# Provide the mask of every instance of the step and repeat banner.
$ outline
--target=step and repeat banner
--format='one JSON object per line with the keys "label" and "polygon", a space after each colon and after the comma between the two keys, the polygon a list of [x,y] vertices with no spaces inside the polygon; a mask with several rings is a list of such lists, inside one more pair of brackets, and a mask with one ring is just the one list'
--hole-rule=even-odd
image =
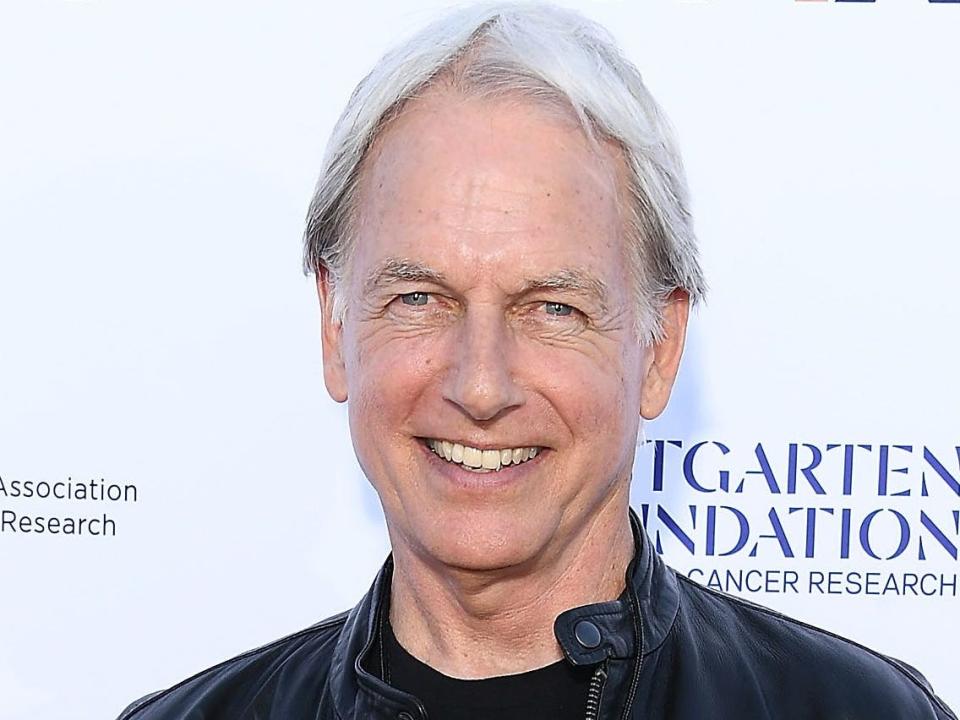
{"label": "step and repeat banner", "polygon": [[[0,720],[97,720],[114,717],[132,699],[355,604],[389,550],[380,509],[353,456],[344,409],[327,398],[322,380],[316,290],[300,271],[300,234],[327,135],[354,85],[388,46],[434,17],[441,3],[50,2],[7,2],[0,28]],[[960,300],[960,93],[960,4],[922,0],[698,2],[568,2],[613,31],[676,127],[687,169],[710,295],[692,321],[683,366],[669,409],[638,440],[632,499],[658,549],[677,570],[710,587],[750,599],[886,652],[921,669],[947,703],[960,708],[957,652],[960,641]]]}

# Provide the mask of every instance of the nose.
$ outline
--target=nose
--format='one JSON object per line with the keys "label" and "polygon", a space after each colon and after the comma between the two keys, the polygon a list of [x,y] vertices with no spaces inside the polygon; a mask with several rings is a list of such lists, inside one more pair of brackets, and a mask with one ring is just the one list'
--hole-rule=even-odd
{"label": "nose", "polygon": [[452,361],[444,383],[444,398],[456,405],[474,421],[492,420],[511,408],[521,405],[523,396],[522,389],[516,384],[511,367],[511,337],[502,315],[496,308],[488,307],[479,308],[475,307],[468,311],[460,326]]}

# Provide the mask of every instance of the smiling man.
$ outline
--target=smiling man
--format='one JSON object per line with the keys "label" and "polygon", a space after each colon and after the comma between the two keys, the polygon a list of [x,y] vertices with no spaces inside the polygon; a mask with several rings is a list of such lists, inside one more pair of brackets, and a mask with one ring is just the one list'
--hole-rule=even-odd
{"label": "smiling man", "polygon": [[357,89],[336,128],[308,218],[305,265],[316,274],[322,317],[324,379],[331,397],[346,403],[358,462],[381,498],[393,552],[367,595],[352,611],[211,669],[131,706],[123,718],[267,719],[357,718],[378,720],[473,719],[937,718],[953,717],[914,669],[842,639],[689,582],[661,563],[629,507],[629,488],[639,425],[664,410],[678,370],[689,309],[703,294],[681,162],[665,121],[634,70],[600,29],[570,12],[546,7],[502,6],[459,10],[385,57]]}

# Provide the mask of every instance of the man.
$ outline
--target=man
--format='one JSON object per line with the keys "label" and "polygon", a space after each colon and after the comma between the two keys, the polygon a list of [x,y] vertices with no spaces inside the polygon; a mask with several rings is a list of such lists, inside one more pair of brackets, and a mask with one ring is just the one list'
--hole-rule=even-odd
{"label": "man", "polygon": [[321,309],[325,385],[335,401],[349,402],[350,429],[359,463],[381,498],[393,552],[368,593],[353,610],[213,668],[129,707],[122,718],[272,719],[643,718],[953,718],[919,674],[908,666],[760,607],[702,588],[664,566],[628,506],[634,450],[642,419],[657,417],[667,403],[680,361],[689,307],[704,295],[680,159],[660,112],[633,69],[598,28],[569,12],[545,7],[503,6],[465,9],[436,24],[384,58],[356,90],[333,134],[306,230],[306,267],[316,273]]}

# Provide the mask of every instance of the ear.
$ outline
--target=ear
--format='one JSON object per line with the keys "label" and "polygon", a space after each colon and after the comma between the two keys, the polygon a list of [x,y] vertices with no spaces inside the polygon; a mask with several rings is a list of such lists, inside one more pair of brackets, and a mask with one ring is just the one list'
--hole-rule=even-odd
{"label": "ear", "polygon": [[689,311],[689,295],[686,291],[678,289],[669,296],[662,313],[663,338],[652,346],[641,390],[640,412],[644,419],[650,420],[660,415],[666,406],[678,371],[684,345]]}
{"label": "ear", "polygon": [[345,402],[347,398],[347,387],[345,365],[343,359],[343,324],[333,318],[333,288],[332,279],[329,272],[325,267],[321,267],[316,274],[318,296],[321,308],[321,332],[324,381],[329,395],[337,402]]}

